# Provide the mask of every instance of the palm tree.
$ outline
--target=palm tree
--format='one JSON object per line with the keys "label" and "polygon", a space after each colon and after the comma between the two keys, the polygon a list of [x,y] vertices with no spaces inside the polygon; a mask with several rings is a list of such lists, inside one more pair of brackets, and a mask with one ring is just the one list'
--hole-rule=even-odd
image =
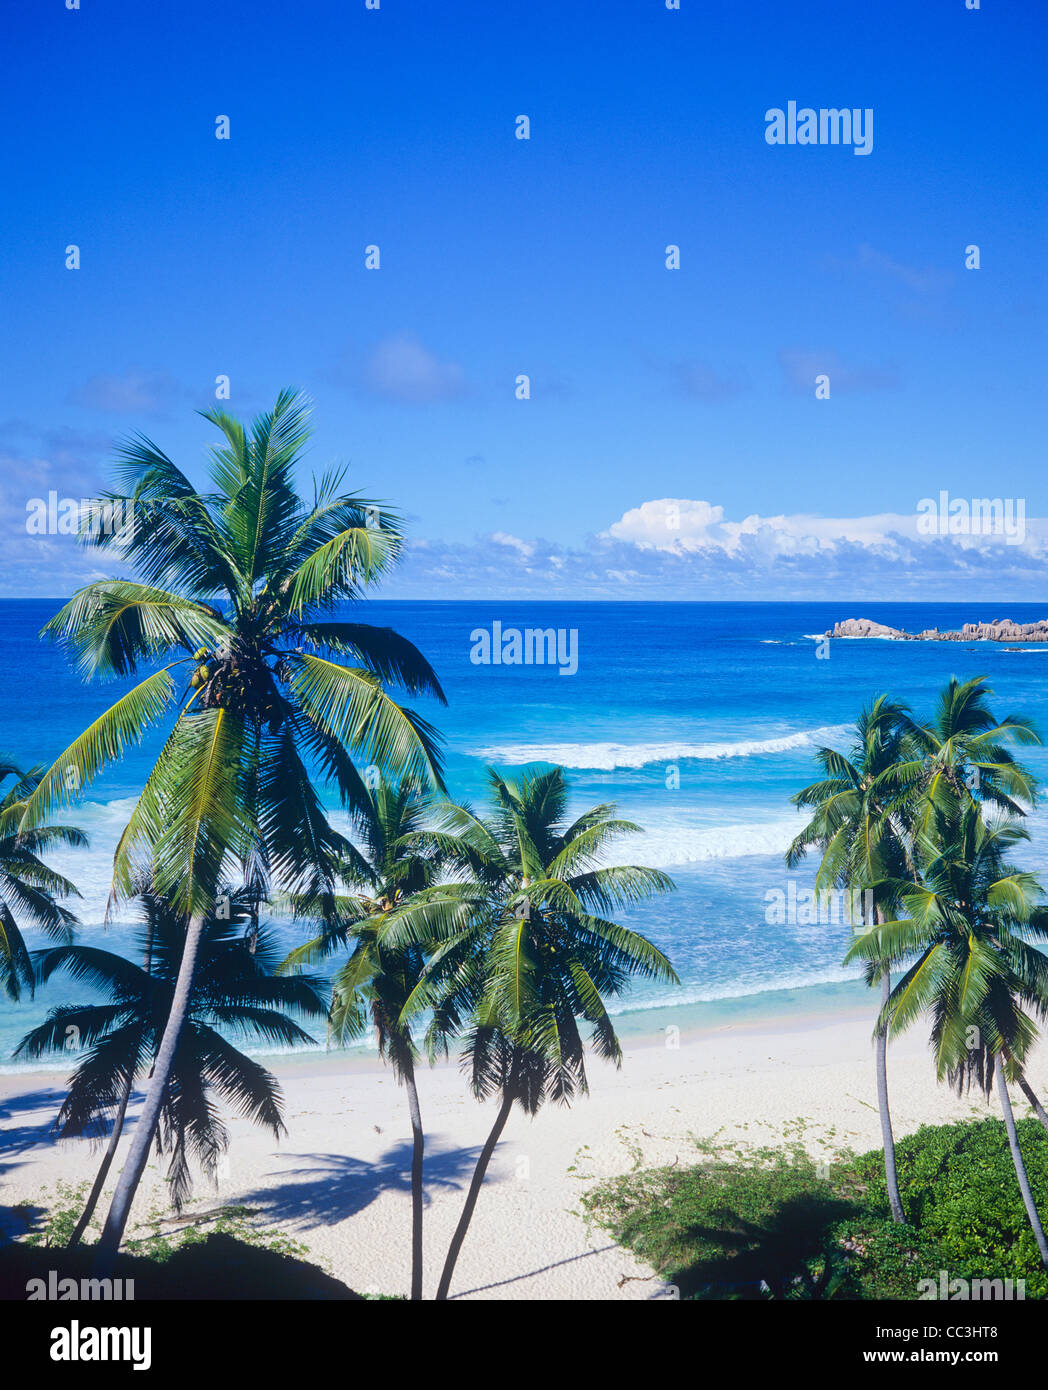
{"label": "palm tree", "polygon": [[53,807],[66,801],[163,718],[175,719],[117,846],[113,876],[113,896],[130,896],[141,861],[149,860],[155,889],[188,919],[185,950],[148,1090],[99,1245],[103,1264],[118,1248],[156,1127],[189,1003],[202,934],[225,872],[238,876],[256,862],[281,890],[321,900],[332,892],[347,845],[327,821],[310,769],[333,781],[343,804],[351,809],[363,799],[364,787],[353,758],[442,786],[436,733],[426,721],[391,698],[386,684],[444,699],[437,679],[417,648],[392,630],[342,620],[337,605],[360,597],[397,559],[401,538],[395,515],[341,490],[343,474],[325,475],[308,505],[295,490],[294,471],[310,432],[306,403],[286,390],[249,430],[219,410],[204,413],[224,439],[211,453],[211,492],[200,493],[155,444],[138,435],[122,447],[121,491],[103,499],[117,525],[85,528],[86,541],[115,551],[140,577],[93,582],[77,593],[43,631],[68,649],[86,676],[145,676],[96,720],[55,762],[26,801],[19,832],[40,826]]}
{"label": "palm tree", "polygon": [[389,913],[435,882],[441,868],[440,850],[424,829],[432,802],[424,786],[407,779],[398,786],[380,780],[368,802],[357,810],[362,846],[346,859],[342,872],[345,882],[360,891],[335,898],[331,915],[321,922],[321,933],[288,955],[280,970],[297,970],[348,946],[349,954],[334,979],[328,1036],[342,1046],[374,1028],[380,1055],[388,1058],[399,1081],[405,1086],[413,1139],[412,1182],[411,1300],[422,1299],[423,1259],[423,1177],[424,1137],[415,1074],[418,1053],[410,1019],[403,1016],[405,1007],[426,972],[426,952],[413,940],[397,948],[383,940],[383,927]]}
{"label": "palm tree", "polygon": [[70,825],[40,824],[30,831],[18,833],[25,800],[36,788],[41,772],[39,768],[24,772],[9,759],[0,759],[0,785],[14,779],[0,798],[0,983],[8,997],[17,1002],[23,989],[33,991],[35,980],[30,953],[18,921],[41,929],[54,940],[71,941],[76,917],[60,900],[80,895],[72,882],[45,865],[39,855],[56,846],[87,847],[88,839],[82,831]]}
{"label": "palm tree", "polygon": [[567,787],[561,768],[508,780],[488,769],[495,810],[487,822],[465,807],[449,807],[443,828],[432,837],[449,862],[469,870],[468,880],[423,890],[391,913],[380,938],[399,948],[410,942],[432,950],[427,969],[404,1009],[405,1019],[432,1010],[427,1039],[431,1054],[446,1050],[465,1022],[469,1024],[463,1058],[477,1098],[498,1097],[496,1119],[482,1148],[439,1282],[437,1299],[446,1299],[486,1171],[514,1104],[533,1116],[546,1099],[567,1104],[588,1090],[580,1020],[590,1025],[594,1053],[621,1065],[621,1050],[604,998],[624,991],[631,976],[678,983],[667,957],[645,938],[603,915],[674,887],[672,880],[658,870],[634,866],[600,867],[602,852],[619,837],[638,832],[639,826],[616,818],[613,805],[599,805],[566,824]]}
{"label": "palm tree", "polygon": [[[179,1211],[191,1193],[190,1154],[212,1178],[229,1139],[215,1106],[216,1097],[279,1137],[284,1131],[279,1084],[263,1066],[237,1049],[224,1032],[281,1047],[314,1041],[291,1015],[323,1019],[327,1007],[313,977],[280,978],[273,975],[278,958],[275,943],[265,931],[250,939],[251,896],[231,890],[222,907],[205,920],[187,1014],[173,1062],[156,1137],[157,1152],[169,1155],[168,1176],[173,1206]],[[77,1067],[54,1126],[59,1138],[103,1137],[115,1106],[118,1113],[104,1158],[69,1245],[76,1245],[90,1221],[108,1173],[133,1084],[154,1062],[169,1012],[186,940],[186,920],[150,888],[141,893],[144,921],[141,936],[148,965],[140,966],[120,955],[94,947],[69,944],[36,953],[36,970],[41,983],[60,971],[105,993],[106,1003],[63,1005],[52,1009],[45,1022],[25,1035],[15,1053],[29,1060],[64,1049],[71,1025],[88,1051]]]}
{"label": "palm tree", "polygon": [[1011,867],[1004,858],[1013,846],[1030,838],[1024,827],[1008,817],[987,824],[980,805],[970,800],[937,810],[923,848],[924,882],[898,881],[888,886],[907,917],[877,924],[854,943],[848,956],[864,960],[913,959],[884,1006],[880,1022],[894,1037],[927,1011],[932,1017],[931,1041],[938,1075],[960,1089],[977,1082],[989,1098],[995,1079],[1018,1183],[1042,1261],[1048,1271],[1048,1247],[1021,1154],[1008,1093],[1008,1079],[1017,1080],[1038,1032],[1028,1009],[1042,1019],[1048,1015],[1048,959],[1027,938],[1048,939],[1048,911],[1039,903],[1044,894],[1036,877]]}
{"label": "palm tree", "polygon": [[[880,921],[884,904],[878,901],[875,885],[890,876],[901,876],[913,866],[908,846],[921,768],[913,760],[912,721],[906,707],[881,695],[861,711],[856,726],[852,757],[822,746],[815,754],[825,776],[791,798],[795,805],[814,808],[811,820],[795,838],[786,852],[786,867],[794,868],[812,847],[823,851],[816,881],[817,892],[840,886],[871,896],[872,908],[863,903],[863,920]],[[885,1030],[878,1026],[874,1032],[876,1082],[887,1187],[893,1220],[898,1223],[906,1221],[899,1192],[887,1079]],[[891,990],[891,958],[867,959],[867,984],[880,983],[882,1010]]]}
{"label": "palm tree", "polygon": [[934,719],[925,725],[909,720],[911,744],[921,764],[924,793],[924,807],[920,829],[926,828],[937,807],[976,800],[1011,816],[1022,816],[1034,799],[1036,782],[1030,771],[1016,761],[1007,744],[1037,745],[1042,741],[1031,720],[1013,714],[998,720],[986,702],[993,693],[982,676],[963,683],[952,677],[940,694]]}
{"label": "palm tree", "polygon": [[[1007,745],[1010,741],[1035,746],[1042,741],[1031,719],[1011,714],[998,721],[986,702],[993,693],[982,676],[963,683],[952,677],[940,694],[934,720],[925,725],[911,725],[912,742],[922,755],[923,808],[914,830],[918,835],[927,830],[936,809],[970,801],[980,802],[1006,815],[1022,818],[1034,800],[1037,783],[1030,770],[1017,762]],[[1014,1077],[1044,1129],[1048,1132],[1048,1114],[1020,1067]]]}

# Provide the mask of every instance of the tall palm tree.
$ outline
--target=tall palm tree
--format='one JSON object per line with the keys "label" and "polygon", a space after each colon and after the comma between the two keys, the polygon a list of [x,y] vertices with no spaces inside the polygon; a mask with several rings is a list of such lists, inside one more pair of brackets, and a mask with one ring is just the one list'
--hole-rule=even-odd
{"label": "tall palm tree", "polygon": [[[278,958],[275,943],[264,930],[249,940],[252,901],[246,895],[231,892],[226,910],[211,914],[204,923],[186,1020],[179,1037],[155,1139],[158,1153],[169,1155],[168,1173],[173,1207],[181,1209],[191,1192],[191,1154],[211,1178],[229,1139],[214,1102],[219,1099],[279,1137],[284,1131],[279,1083],[263,1066],[237,1049],[225,1033],[282,1047],[313,1041],[292,1015],[319,1020],[327,1011],[318,983],[313,977],[279,978],[274,973]],[[72,943],[36,953],[37,977],[42,983],[60,971],[105,993],[105,1003],[61,1005],[51,1010],[46,1021],[22,1038],[15,1054],[30,1060],[65,1049],[68,1027],[74,1026],[87,1052],[77,1066],[54,1126],[59,1138],[102,1137],[115,1107],[122,1126],[128,1092],[154,1062],[170,1009],[186,941],[186,919],[151,889],[140,894],[144,920],[141,936],[148,964],[144,968],[116,953]],[[77,1244],[92,1216],[110,1167],[119,1130],[115,1129],[70,1245]]]}
{"label": "tall palm tree", "polygon": [[1048,911],[1040,904],[1044,894],[1036,877],[1009,866],[1005,856],[1016,844],[1029,840],[1027,829],[1010,817],[987,823],[980,805],[970,800],[940,809],[925,840],[923,882],[898,881],[890,887],[907,917],[877,924],[853,943],[849,956],[863,960],[911,958],[912,963],[896,984],[882,1012],[881,1024],[894,1036],[927,1012],[932,1018],[931,1042],[938,1076],[959,1088],[977,1082],[989,1098],[995,1080],[1019,1187],[1041,1258],[1048,1271],[1048,1246],[1020,1150],[1008,1090],[1008,1079],[1017,1080],[1038,1033],[1031,1014],[1048,1017],[1048,958],[1027,939],[1048,940]]}
{"label": "tall palm tree", "polygon": [[425,830],[432,803],[424,786],[406,779],[398,786],[381,780],[357,815],[361,844],[346,860],[341,874],[348,886],[359,891],[335,897],[318,935],[288,955],[280,970],[296,970],[348,948],[348,954],[333,981],[328,1035],[342,1046],[374,1028],[381,1057],[388,1058],[407,1095],[413,1142],[411,1178],[412,1214],[411,1300],[422,1299],[423,1263],[423,1180],[424,1136],[415,1073],[418,1051],[410,1018],[404,1016],[405,1007],[425,975],[426,951],[414,940],[397,947],[382,938],[388,914],[434,883],[441,869],[440,849]]}
{"label": "tall palm tree", "polygon": [[24,988],[32,992],[35,982],[30,952],[18,921],[41,929],[52,939],[71,942],[76,917],[61,901],[79,895],[74,885],[43,862],[40,855],[56,846],[87,847],[88,837],[75,826],[44,823],[27,832],[18,833],[25,801],[35,790],[42,770],[23,771],[11,761],[0,758],[0,785],[13,779],[0,798],[0,984],[10,999],[18,1001]]}
{"label": "tall palm tree", "polygon": [[[941,691],[933,720],[911,726],[912,743],[921,760],[923,799],[913,828],[918,841],[930,830],[934,839],[934,816],[945,808],[947,814],[966,802],[976,802],[1007,816],[1022,818],[1035,799],[1037,782],[1030,770],[1018,762],[1007,744],[1039,745],[1042,739],[1031,719],[1011,714],[999,720],[987,704],[994,691],[987,686],[985,676],[962,682],[953,677]],[[1014,1077],[1044,1129],[1048,1132],[1048,1114],[1020,1067]]]}
{"label": "tall palm tree", "polygon": [[105,495],[113,527],[84,525],[86,541],[115,552],[138,572],[138,580],[101,580],[81,589],[43,630],[69,650],[86,676],[145,676],[95,721],[55,762],[26,801],[19,829],[23,833],[43,823],[48,814],[162,719],[175,718],[117,846],[113,877],[114,896],[129,896],[142,861],[149,860],[155,889],[188,919],[185,951],[149,1087],[99,1245],[103,1263],[117,1251],[160,1114],[187,1009],[204,925],[225,873],[239,877],[248,863],[259,862],[280,890],[321,899],[333,890],[346,844],[328,823],[310,769],[333,781],[345,806],[359,805],[365,791],[354,757],[398,776],[413,775],[442,786],[436,733],[425,720],[393,699],[385,685],[444,699],[435,675],[416,647],[392,630],[343,620],[337,605],[358,598],[393,564],[401,547],[395,515],[341,490],[342,474],[329,474],[315,485],[311,504],[296,492],[294,471],[310,433],[305,402],[287,391],[249,429],[217,409],[204,415],[223,435],[210,460],[211,490],[202,494],[154,444],[139,435],[122,447],[121,491]]}
{"label": "tall palm tree", "polygon": [[495,811],[487,822],[465,807],[451,807],[434,839],[446,857],[469,872],[468,879],[423,890],[390,914],[381,936],[390,945],[428,944],[432,952],[425,974],[403,1010],[405,1019],[432,1010],[427,1039],[431,1052],[446,1051],[464,1023],[469,1026],[462,1060],[478,1098],[497,1097],[498,1107],[492,1129],[482,1148],[439,1282],[437,1299],[446,1299],[486,1171],[514,1104],[533,1116],[546,1099],[567,1104],[588,1090],[581,1022],[589,1024],[594,1053],[621,1065],[621,1049],[604,998],[624,991],[631,976],[678,983],[667,957],[640,934],[611,920],[604,914],[674,887],[672,879],[657,870],[635,866],[600,866],[601,855],[615,840],[640,828],[616,817],[614,805],[597,805],[569,824],[566,819],[567,786],[561,768],[509,780],[488,769]]}
{"label": "tall palm tree", "polygon": [[[921,775],[920,765],[914,761],[911,717],[906,707],[881,695],[862,710],[856,724],[851,757],[822,746],[815,754],[825,776],[793,796],[793,804],[814,809],[811,819],[786,851],[786,866],[794,868],[812,847],[822,850],[822,857],[816,879],[817,892],[842,887],[869,896],[871,906],[863,899],[863,919],[881,920],[884,904],[878,900],[876,884],[893,876],[901,877],[913,864],[908,848]],[[906,1221],[899,1192],[887,1079],[887,1034],[879,1025],[874,1032],[876,1083],[888,1195],[893,1220],[898,1223]],[[882,1010],[891,989],[891,958],[866,959],[868,985],[880,984]]]}

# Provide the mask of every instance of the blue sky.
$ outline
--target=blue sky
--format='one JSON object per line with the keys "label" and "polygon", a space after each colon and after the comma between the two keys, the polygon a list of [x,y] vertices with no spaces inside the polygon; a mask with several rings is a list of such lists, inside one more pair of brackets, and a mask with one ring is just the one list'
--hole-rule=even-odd
{"label": "blue sky", "polygon": [[[26,538],[25,501],[49,490],[88,496],[102,484],[113,438],[141,429],[200,477],[209,430],[193,412],[212,403],[216,375],[231,376],[231,411],[251,415],[288,383],[307,389],[316,405],[315,468],[347,462],[352,485],[396,503],[409,515],[413,545],[389,594],[699,598],[921,596],[1040,598],[1048,529],[1044,491],[1045,123],[1041,109],[1048,19],[1038,2],[816,0],[807,3],[634,0],[431,3],[413,0],[323,3],[82,0],[76,12],[54,1],[10,13],[2,141],[0,487],[4,594],[64,592],[93,571],[67,538]],[[951,494],[1025,499],[1027,539],[921,540],[911,533],[919,498]],[[873,151],[766,144],[765,110],[787,104],[874,109]],[[658,519],[675,500],[684,524],[661,535]],[[381,271],[364,269],[364,246],[381,246]],[[531,400],[514,398],[517,373],[531,376]],[[681,246],[681,270],[665,269],[666,244]],[[814,399],[816,373],[830,376],[830,400]],[[965,270],[964,250],[978,243],[982,268]],[[531,140],[513,137],[520,113],[531,117]],[[80,246],[81,269],[65,269],[65,247]],[[215,140],[216,116],[229,116],[231,139]]]}

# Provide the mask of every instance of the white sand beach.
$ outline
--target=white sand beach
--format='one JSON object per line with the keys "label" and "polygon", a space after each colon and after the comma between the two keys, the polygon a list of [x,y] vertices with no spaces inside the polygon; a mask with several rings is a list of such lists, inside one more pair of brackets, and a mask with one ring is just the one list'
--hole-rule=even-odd
{"label": "white sand beach", "polygon": [[[494,1158],[457,1270],[452,1296],[465,1299],[649,1299],[667,1295],[661,1282],[599,1228],[589,1229],[579,1209],[579,1195],[602,1178],[642,1165],[686,1164],[696,1158],[693,1136],[735,1138],[754,1145],[777,1144],[803,1120],[803,1141],[813,1154],[826,1156],[825,1144],[861,1150],[880,1145],[868,1017],[849,1016],[778,1025],[736,1026],[682,1035],[677,1049],[657,1039],[628,1047],[621,1072],[595,1062],[590,1069],[591,1095],[570,1109],[547,1108],[533,1121],[515,1112]],[[358,1291],[405,1293],[408,1281],[410,1135],[403,1092],[376,1060],[317,1055],[272,1063],[284,1084],[288,1133],[280,1144],[240,1119],[230,1119],[231,1147],[218,1190],[200,1181],[189,1214],[240,1202],[257,1209],[259,1224],[279,1227],[310,1248],[311,1259]],[[0,1220],[8,1236],[24,1228],[9,1209],[21,1200],[38,1201],[43,1188],[92,1179],[99,1157],[86,1142],[55,1144],[46,1133],[63,1093],[60,1073],[0,1075]],[[420,1094],[427,1134],[426,1295],[431,1297],[478,1149],[486,1136],[494,1108],[477,1104],[454,1064],[420,1073]],[[924,1039],[916,1031],[889,1050],[889,1078],[896,1135],[910,1132],[921,1124],[986,1113],[979,1096],[959,1099],[935,1083]],[[159,1167],[152,1162],[138,1196],[136,1217],[165,1198]],[[1035,1090],[1048,1089],[1048,1056],[1029,1068]],[[1022,1096],[1014,1095],[1017,1114],[1028,1113]]]}

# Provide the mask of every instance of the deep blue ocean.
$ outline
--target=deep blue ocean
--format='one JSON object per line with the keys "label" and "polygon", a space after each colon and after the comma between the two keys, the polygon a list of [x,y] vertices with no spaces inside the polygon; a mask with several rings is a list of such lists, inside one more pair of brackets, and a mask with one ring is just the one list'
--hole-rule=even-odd
{"label": "deep blue ocean", "polygon": [[[858,708],[881,691],[908,702],[917,714],[930,714],[938,690],[947,677],[989,676],[996,712],[1033,716],[1048,739],[1048,645],[1015,650],[989,644],[834,641],[828,659],[818,659],[815,637],[839,619],[863,616],[912,630],[1003,617],[1032,621],[1048,611],[1031,605],[824,603],[465,603],[371,602],[356,607],[358,619],[395,627],[425,651],[444,685],[449,705],[417,704],[445,735],[449,792],[483,806],[485,763],[512,774],[526,764],[559,763],[569,775],[574,812],[609,799],[645,829],[617,860],[663,867],[676,879],[677,892],[629,911],[623,918],[667,951],[683,981],[680,988],[640,986],[618,1006],[629,1011],[703,1004],[767,1006],[788,991],[813,1000],[858,975],[839,965],[850,931],[846,925],[768,925],[768,892],[788,887],[782,852],[802,822],[788,798],[815,775],[811,750],[822,743],[845,748]],[[0,687],[0,749],[27,763],[51,761],[121,691],[120,683],[85,686],[59,650],[38,639],[39,630],[60,604],[56,599],[0,602],[5,671]],[[79,885],[82,936],[116,950],[131,949],[127,922],[102,927],[112,850],[163,736],[161,730],[98,781],[69,817],[91,834],[91,850],[56,853],[50,861]],[[578,670],[563,676],[556,665],[476,665],[470,661],[472,632],[500,625],[576,631]],[[55,980],[19,1006],[0,999],[0,1067],[7,1068],[15,1041],[54,1004],[86,998],[84,987]],[[1048,874],[1048,825],[1040,803],[1027,820],[1034,838],[1022,856],[1025,867]],[[1041,778],[1048,777],[1048,749],[1023,754]],[[813,863],[791,875],[806,889],[814,877]],[[293,927],[282,926],[289,945],[299,939]]]}

